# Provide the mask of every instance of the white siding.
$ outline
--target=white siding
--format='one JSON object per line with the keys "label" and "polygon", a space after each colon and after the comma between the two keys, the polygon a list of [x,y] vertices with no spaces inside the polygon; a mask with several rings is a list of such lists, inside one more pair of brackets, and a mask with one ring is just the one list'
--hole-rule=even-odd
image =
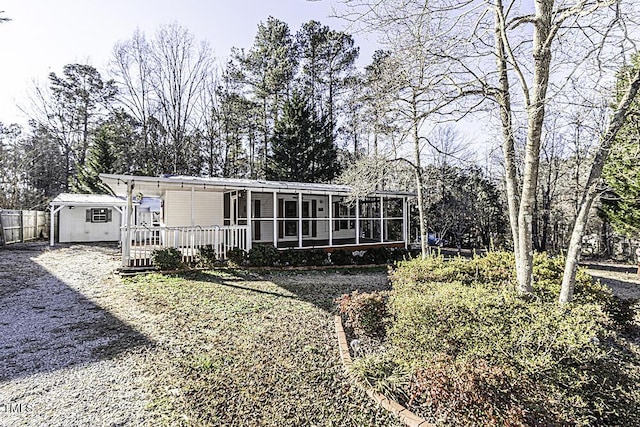
{"label": "white siding", "polygon": [[[192,226],[192,198],[191,189],[186,189],[182,191],[166,191],[164,195],[164,212],[165,224],[170,227],[187,226]],[[222,193],[214,192],[194,191],[194,225],[206,226],[217,225],[223,226],[223,198]]]}
{"label": "white siding", "polygon": [[[273,217],[273,193],[257,193],[253,192],[252,195],[252,200],[260,200],[260,206],[261,218],[266,219]],[[253,212],[254,218],[255,216],[255,212]],[[253,209],[254,204],[251,208]]]}
{"label": "white siding", "polygon": [[86,212],[91,207],[83,207],[77,206],[72,209],[68,207],[64,207],[58,212],[59,224],[59,242],[63,243],[76,242],[96,242],[119,241],[120,237],[121,214],[112,207],[107,208],[112,211],[112,221],[104,223],[94,223],[86,221]]}
{"label": "white siding", "polygon": [[223,226],[223,197],[222,193],[214,192],[195,192],[195,225],[208,226],[214,225]]}

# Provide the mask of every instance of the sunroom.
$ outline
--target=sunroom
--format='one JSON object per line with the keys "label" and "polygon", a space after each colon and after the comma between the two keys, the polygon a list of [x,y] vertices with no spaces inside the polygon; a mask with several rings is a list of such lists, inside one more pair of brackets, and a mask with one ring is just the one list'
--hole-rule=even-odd
{"label": "sunroom", "polygon": [[[180,176],[149,177],[125,175],[100,174],[101,179],[117,195],[127,199],[122,230],[123,265],[127,266],[146,265],[153,250],[164,247],[177,247],[186,256],[193,256],[201,246],[212,246],[220,258],[225,258],[227,250],[237,247],[247,251],[257,244],[272,245],[278,249],[297,248],[322,248],[329,251],[334,248],[363,249],[374,246],[407,247],[409,225],[408,202],[413,193],[378,191],[360,199],[352,199],[350,187],[342,185]],[[142,201],[159,207],[153,216],[147,216]]]}

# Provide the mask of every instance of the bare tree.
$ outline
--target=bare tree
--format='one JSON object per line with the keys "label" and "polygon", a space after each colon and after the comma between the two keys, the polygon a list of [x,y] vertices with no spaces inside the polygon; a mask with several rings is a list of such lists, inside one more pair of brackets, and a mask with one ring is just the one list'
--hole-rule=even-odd
{"label": "bare tree", "polygon": [[591,167],[572,232],[571,239],[567,255],[567,262],[565,266],[561,291],[559,300],[562,304],[572,301],[575,284],[575,280],[582,243],[582,239],[587,222],[590,209],[599,192],[600,179],[605,162],[617,134],[624,124],[625,120],[640,87],[640,66],[631,71],[625,80],[628,82],[625,89],[621,90],[620,99],[616,106],[612,118],[603,135]]}
{"label": "bare tree", "polygon": [[[427,61],[442,65],[440,84],[457,90],[441,90],[444,97],[453,96],[452,100],[438,104],[438,113],[453,113],[459,117],[471,110],[476,111],[482,100],[490,100],[499,114],[502,131],[506,189],[516,262],[519,292],[526,293],[532,292],[533,276],[533,247],[532,225],[539,171],[541,143],[548,106],[552,103],[581,97],[560,95],[577,90],[584,92],[601,90],[611,79],[612,67],[636,48],[627,35],[633,32],[631,15],[638,11],[634,2],[623,0],[537,0],[533,6],[513,0],[464,0],[423,2],[416,0],[343,0],[347,8],[343,16],[366,29],[398,34],[397,39],[382,37],[395,49],[399,40],[420,41],[420,36],[405,24],[407,18],[424,17],[429,26],[428,39],[423,41],[430,48],[422,53]],[[522,173],[518,172],[516,151],[518,130],[521,125],[525,130],[524,149],[522,156]],[[570,85],[571,81],[580,81],[581,85]],[[618,109],[623,115],[627,110]]]}
{"label": "bare tree", "polygon": [[151,46],[141,31],[137,28],[129,40],[119,42],[114,46],[110,66],[110,73],[113,77],[119,89],[117,99],[124,108],[140,125],[142,140],[141,155],[146,158],[153,158],[150,143],[150,120],[157,112],[157,103],[154,98],[152,82],[152,69]]}
{"label": "bare tree", "polygon": [[197,147],[188,147],[193,141],[190,134],[195,118],[194,114],[196,102],[204,89],[207,77],[212,71],[211,50],[205,42],[197,43],[194,37],[184,28],[176,24],[160,27],[151,43],[152,70],[151,70],[153,90],[161,113],[161,121],[170,136],[173,147],[173,172],[200,172],[193,170],[194,155],[198,153]]}
{"label": "bare tree", "polygon": [[114,46],[110,68],[119,89],[118,101],[125,111],[139,123],[141,139],[137,153],[143,163],[155,163],[142,168],[147,172],[201,173],[201,135],[196,130],[208,112],[201,109],[209,77],[215,74],[211,50],[206,42],[198,42],[188,30],[174,23],[160,27],[152,38],[148,39],[140,30],[136,30],[130,39],[119,42]]}

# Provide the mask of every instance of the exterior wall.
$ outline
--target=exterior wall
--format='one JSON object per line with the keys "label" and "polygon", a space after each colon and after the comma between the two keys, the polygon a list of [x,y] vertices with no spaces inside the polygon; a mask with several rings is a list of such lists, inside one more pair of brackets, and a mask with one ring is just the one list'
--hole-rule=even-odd
{"label": "exterior wall", "polygon": [[92,207],[84,207],[76,206],[73,210],[68,207],[63,208],[58,212],[59,220],[59,242],[63,243],[76,242],[97,242],[120,241],[120,234],[121,214],[112,207],[108,207],[112,212],[112,221],[104,223],[94,223],[86,221],[86,211]]}
{"label": "exterior wall", "polygon": [[192,195],[191,190],[186,188],[182,191],[166,191],[164,195],[164,209],[163,207],[165,225],[172,227],[198,225],[202,226],[223,225],[223,197],[222,193],[216,192],[194,191],[194,224],[192,224],[192,216],[191,212],[192,206]]}

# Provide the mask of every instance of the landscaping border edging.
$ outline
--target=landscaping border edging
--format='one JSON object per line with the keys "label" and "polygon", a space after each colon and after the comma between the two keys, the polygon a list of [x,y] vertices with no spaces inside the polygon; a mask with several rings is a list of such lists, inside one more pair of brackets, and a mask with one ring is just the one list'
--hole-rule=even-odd
{"label": "landscaping border edging", "polygon": [[[367,395],[386,410],[391,412],[397,417],[406,425],[410,427],[435,427],[435,425],[428,422],[395,401],[377,392],[370,388],[364,388]],[[346,371],[352,366],[352,359],[350,354],[349,347],[342,323],[342,319],[340,315],[335,315],[335,324],[341,360]]]}

